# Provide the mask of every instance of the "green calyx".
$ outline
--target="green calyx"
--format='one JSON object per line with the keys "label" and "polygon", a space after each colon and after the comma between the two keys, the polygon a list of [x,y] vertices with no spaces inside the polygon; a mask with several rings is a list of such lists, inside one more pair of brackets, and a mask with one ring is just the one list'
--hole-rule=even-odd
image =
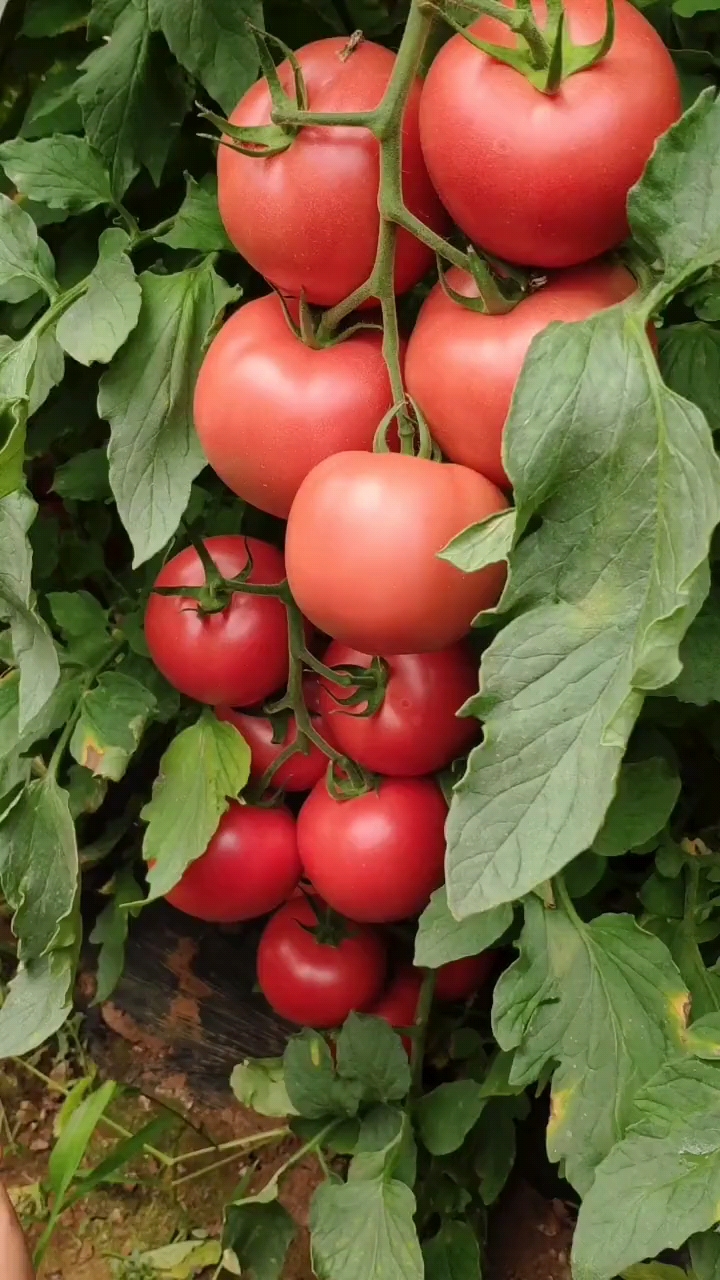
{"label": "green calyx", "polygon": [[324,312],[319,308],[310,305],[303,291],[298,301],[298,323],[293,317],[285,297],[276,291],[287,323],[296,338],[310,349],[319,350],[338,345],[356,333],[363,330],[374,330],[382,332],[382,325],[368,321],[360,321],[344,328],[328,330],[323,323]]}
{"label": "green calyx", "polygon": [[[221,143],[245,155],[258,158],[265,158],[279,154],[288,149],[297,133],[299,126],[284,118],[285,114],[308,110],[307,90],[302,70],[294,52],[282,41],[248,23],[248,28],[254,37],[262,70],[267,81],[272,103],[272,124],[261,126],[239,126],[232,124],[223,117],[200,107],[200,113],[221,131]],[[270,42],[279,48],[292,68],[294,84],[294,96],[288,95],[282,86],[270,50]]]}
{"label": "green calyx", "polygon": [[463,0],[463,7],[497,19],[517,36],[517,44],[513,47],[501,46],[479,39],[452,16],[448,8],[458,0],[449,0],[443,9],[428,0],[424,7],[440,14],[448,24],[475,47],[521,73],[538,90],[549,95],[555,94],[569,76],[592,68],[607,54],[613,43],[615,31],[614,0],[606,0],[606,25],[602,38],[590,45],[575,45],[569,34],[562,0],[548,0],[546,26],[540,29],[533,13],[530,0],[517,0],[516,8],[510,8],[499,0]]}

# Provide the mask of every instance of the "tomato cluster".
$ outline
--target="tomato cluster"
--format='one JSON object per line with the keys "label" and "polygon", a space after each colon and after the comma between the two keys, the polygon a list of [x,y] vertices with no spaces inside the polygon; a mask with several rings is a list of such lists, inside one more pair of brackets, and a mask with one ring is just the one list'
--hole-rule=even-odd
{"label": "tomato cluster", "polygon": [[[183,551],[161,571],[145,617],[148,646],[160,670],[183,694],[209,704],[242,734],[252,751],[251,782],[264,794],[230,806],[203,856],[191,865],[168,897],[178,908],[209,921],[239,921],[270,914],[257,954],[260,987],[277,1013],[295,1022],[334,1027],[354,1008],[371,1010],[401,1028],[414,1022],[422,975],[407,965],[389,975],[385,925],[417,916],[443,879],[446,802],[436,775],[473,747],[478,721],[457,714],[477,690],[477,660],[466,636],[477,613],[496,605],[506,577],[503,564],[466,575],[438,554],[457,533],[510,505],[501,441],[517,380],[533,337],[553,321],[578,321],[628,298],[637,284],[624,265],[599,257],[627,235],[626,200],[658,137],[681,113],[679,86],[670,56],[652,27],[626,0],[615,0],[615,37],[599,59],[576,60],[603,40],[605,0],[567,0],[565,22],[575,71],[548,93],[502,57],[516,37],[497,19],[482,18],[469,29],[482,48],[458,33],[442,48],[424,83],[416,77],[406,96],[402,124],[402,195],[407,212],[437,235],[454,223],[477,250],[529,268],[525,293],[513,309],[492,315],[482,300],[479,276],[458,266],[441,274],[391,361],[372,312],[380,218],[381,142],[364,124],[317,124],[317,114],[372,112],[380,105],[395,68],[395,55],[370,41],[318,40],[278,67],[279,83],[290,98],[300,75],[312,119],[272,155],[251,146],[218,149],[219,206],[229,237],[276,292],[242,305],[213,339],[196,384],[194,421],[208,461],[233,493],[262,511],[287,520],[284,553],[257,539],[229,535]],[[393,402],[398,377],[445,460],[420,455],[373,445],[378,427],[407,411]],[[398,232],[387,292],[405,293],[429,271],[432,250],[403,227]],[[493,958],[483,954],[443,967],[436,986],[439,999],[465,1000],[488,978]],[[268,82],[262,79],[239,102],[230,124],[271,134],[277,115]],[[304,665],[303,721],[261,705],[284,687],[298,661]],[[298,608],[325,648],[321,662],[288,646],[288,609]],[[311,306],[331,309],[359,290],[355,315],[319,322]]]}

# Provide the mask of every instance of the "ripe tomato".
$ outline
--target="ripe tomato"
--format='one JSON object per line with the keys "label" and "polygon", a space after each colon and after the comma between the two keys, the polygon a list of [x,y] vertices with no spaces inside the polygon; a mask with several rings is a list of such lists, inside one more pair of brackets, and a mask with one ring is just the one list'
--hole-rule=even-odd
{"label": "ripe tomato", "polygon": [[[193,599],[151,594],[145,614],[145,637],[155,665],[176,689],[202,703],[247,706],[262,701],[285,683],[288,673],[288,649],[286,609],[276,598],[247,595],[237,592],[223,612],[202,614]],[[283,555],[271,545],[257,539],[231,535],[208,538],[204,542],[223,577],[230,579],[246,568],[249,549],[253,564],[250,583],[273,584],[285,579]],[[206,578],[195,548],[188,547],[162,568],[155,586],[202,586]]]}
{"label": "ripe tomato", "polygon": [[166,897],[171,904],[187,914],[206,921],[230,923],[255,918],[276,909],[293,891],[300,877],[301,867],[298,855],[295,818],[284,808],[262,808],[231,802],[204,854],[189,866],[179,882]]}
{"label": "ripe tomato", "polygon": [[213,341],[202,366],[195,391],[194,413],[199,439],[210,465],[233,492],[259,509],[286,519],[298,486],[310,470],[325,457],[346,449],[371,449],[378,425],[393,402],[379,333],[364,329],[337,345],[315,351],[293,334],[276,295],[269,295],[246,304],[227,321]]}
{"label": "ripe tomato", "polygon": [[[545,286],[525,298],[514,310],[503,315],[487,315],[465,309],[446,294],[440,284],[436,285],[421,309],[407,350],[406,386],[427,419],[434,438],[448,458],[480,472],[502,488],[510,485],[501,458],[502,435],[515,385],[533,337],[553,321],[580,321],[628,297],[638,288],[633,276],[623,266],[600,261],[553,275]],[[454,267],[447,275],[449,286],[464,297],[478,297],[477,287],[469,274]]]}
{"label": "ripe tomato", "polygon": [[467,468],[400,455],[345,452],[324,460],[308,475],[298,491],[287,526],[286,561],[290,589],[303,612],[320,630],[364,653],[388,655],[426,652],[448,647],[466,634],[476,613],[497,603],[505,577],[505,565],[495,565],[468,576],[436,555],[463,528],[507,506],[506,499],[491,482]]}
{"label": "ripe tomato", "polygon": [[[408,963],[400,967],[381,996],[368,1012],[382,1018],[394,1028],[407,1028],[413,1026],[417,1011],[417,1007],[424,976],[421,971]],[[409,1052],[411,1040],[403,1040]]]}
{"label": "ripe tomato", "polygon": [[[344,697],[352,691],[321,681],[320,706],[335,745],[364,768],[388,776],[420,776],[436,772],[467,751],[479,735],[479,725],[476,719],[459,719],[456,713],[466,700],[478,692],[478,662],[467,643],[461,642],[452,647],[432,653],[393,655],[386,659],[389,671],[384,701],[372,716],[361,716],[365,704],[349,707],[340,706],[332,693]],[[368,667],[372,658],[336,641],[329,646],[323,660],[330,667],[345,665]]]}
{"label": "ripe tomato", "polygon": [[384,941],[376,930],[348,922],[346,935],[335,945],[321,941],[308,930],[319,923],[312,905],[305,898],[294,898],[279,910],[267,924],[260,941],[257,957],[258,982],[267,1001],[278,1015],[300,1025],[322,1028],[341,1025],[352,1011],[365,1010],[377,997],[383,985],[386,968],[386,951]]}
{"label": "ripe tomato", "polygon": [[444,827],[448,808],[438,785],[431,779],[381,779],[377,790],[342,802],[331,797],[324,780],[317,784],[302,807],[298,820],[298,846],[305,873],[324,900],[335,910],[353,920],[372,923],[396,921],[414,915],[425,906],[433,890],[442,883],[445,846]]}
{"label": "ripe tomato", "polygon": [[[379,147],[370,131],[357,127],[317,127],[303,127],[285,152],[268,158],[245,156],[222,144],[218,153],[219,207],[228,235],[242,255],[281,292],[298,298],[303,289],[309,301],[326,307],[341,301],[369,277],[374,263],[379,229],[377,200],[379,180]],[[310,109],[316,113],[375,109],[382,98],[394,66],[395,54],[376,44],[365,40],[348,55],[346,38],[338,37],[313,42],[296,53],[307,84]],[[406,205],[416,216],[439,231],[445,226],[445,215],[425,169],[419,142],[418,117],[421,84],[416,80],[406,106],[402,141],[403,189]],[[432,262],[432,253],[407,232],[399,231],[395,275],[396,292],[405,292],[425,274]],[[264,78],[248,91],[229,118],[234,125],[253,126],[270,124],[271,99]],[[292,73],[286,61],[277,70],[284,88],[292,94]]]}
{"label": "ripe tomato", "polygon": [[[228,707],[218,707],[216,713],[219,719],[234,724],[250,747],[251,751],[251,778],[256,779],[260,778],[286,747],[297,739],[297,730],[294,718],[289,721],[283,742],[273,743],[273,723],[269,717],[241,712]],[[312,743],[309,755],[297,750],[274,774],[271,783],[272,789],[293,792],[309,791],[325,774],[328,762],[327,758],[319,748]]]}
{"label": "ripe tomato", "polygon": [[471,997],[482,987],[494,968],[497,954],[492,951],[486,951],[475,955],[450,962],[439,968],[436,975],[435,996],[440,1002],[449,1003],[467,1000]]}
{"label": "ripe tomato", "polygon": [[[626,0],[615,0],[615,37],[609,53],[596,66],[565,78],[556,94],[546,95],[531,85],[524,75],[470,45],[460,34],[446,44],[430,69],[423,91],[420,113],[421,141],[430,176],[448,211],[468,237],[490,253],[513,262],[549,267],[569,266],[589,260],[621,242],[628,234],[626,202],[629,189],[639,179],[657,138],[682,114],[680,87],[671,56],[650,23]],[[598,41],[605,28],[606,0],[565,0],[566,28],[577,45]],[[498,20],[483,16],[468,29],[482,40],[505,46],[513,46],[516,37]],[[533,10],[542,23],[546,13],[544,0],[532,0]]]}

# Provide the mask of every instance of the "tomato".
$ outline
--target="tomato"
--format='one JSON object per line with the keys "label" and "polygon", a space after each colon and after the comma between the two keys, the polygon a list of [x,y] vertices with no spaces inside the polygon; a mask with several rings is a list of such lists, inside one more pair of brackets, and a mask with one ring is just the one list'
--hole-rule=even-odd
{"label": "tomato", "polygon": [[[285,683],[288,673],[287,619],[284,605],[277,598],[248,595],[236,592],[223,612],[203,614],[194,599],[151,594],[145,616],[145,637],[155,665],[176,689],[202,703],[247,706],[262,701]],[[205,545],[224,578],[233,578],[247,566],[249,549],[253,565],[248,582],[265,584],[280,583],[286,575],[282,554],[271,545],[256,539],[229,535],[205,539]],[[206,577],[199,556],[193,547],[187,548],[162,568],[155,586],[203,586]]]}
{"label": "tomato", "polygon": [[[281,292],[298,298],[303,289],[309,301],[324,306],[334,305],[367,280],[373,268],[379,231],[378,196],[380,147],[366,128],[321,126],[301,129],[286,152],[270,157],[245,156],[222,144],[218,153],[219,207],[228,235],[242,255]],[[364,40],[348,55],[346,38],[338,37],[313,42],[296,53],[308,88],[310,110],[317,112],[353,112],[375,108],[382,98],[394,66],[395,55],[377,44]],[[446,217],[428,177],[420,149],[418,118],[421,85],[418,78],[411,90],[405,112],[402,140],[403,189],[406,206],[425,223],[441,231]],[[398,292],[405,292],[427,272],[433,254],[406,231],[399,231],[394,284]],[[270,124],[271,99],[264,78],[247,92],[229,119],[244,127]],[[286,61],[277,70],[283,86],[292,95],[292,73]]]}
{"label": "tomato", "polygon": [[325,457],[346,449],[371,449],[376,429],[393,402],[379,332],[362,330],[337,345],[316,350],[305,345],[291,330],[276,294],[247,303],[226,322],[208,350],[196,386],[194,408],[195,425],[205,454],[211,466],[232,491],[259,509],[286,519],[298,486],[310,470]]}
{"label": "tomato", "polygon": [[287,528],[286,563],[290,587],[300,608],[322,631],[364,653],[389,655],[427,652],[448,647],[466,634],[476,613],[497,603],[505,577],[505,565],[495,565],[468,576],[436,555],[463,528],[507,506],[506,499],[491,482],[467,468],[400,455],[345,452],[323,461],[304,479],[292,507]]}
{"label": "tomato", "polygon": [[447,807],[441,791],[433,779],[381,779],[377,789],[349,800],[335,800],[329,793],[324,779],[317,784],[302,807],[298,820],[298,846],[304,871],[322,898],[337,912],[359,922],[378,923],[400,920],[420,912],[434,890],[442,883],[445,846],[444,829]]}
{"label": "tomato", "polygon": [[[423,152],[433,183],[450,214],[469,238],[490,253],[513,262],[545,267],[569,266],[594,258],[622,241],[628,234],[626,201],[629,189],[640,177],[657,138],[682,114],[680,84],[670,55],[650,23],[626,0],[615,0],[615,37],[609,53],[595,66],[567,77],[555,94],[548,95],[533,87],[523,74],[475,48],[459,34],[444,46],[430,69],[422,94],[420,124]],[[575,44],[589,44],[603,36],[606,18],[605,0],[565,0],[566,28]],[[482,17],[468,28],[480,39],[504,46],[514,45],[515,37],[497,19]],[[542,23],[546,17],[545,0],[532,0],[533,10]]]}
{"label": "tomato", "polygon": [[449,1003],[463,1001],[472,997],[484,984],[495,966],[496,953],[492,951],[485,951],[474,956],[466,957],[448,963],[440,967],[436,974],[435,996],[440,1002]]}
{"label": "tomato", "polygon": [[339,1026],[353,1010],[365,1010],[377,997],[384,982],[386,967],[386,948],[380,934],[372,928],[348,923],[346,935],[334,945],[322,941],[308,930],[318,924],[315,910],[306,899],[295,898],[279,910],[267,924],[260,941],[257,957],[258,983],[267,1001],[278,1015],[297,1024],[321,1028]]}
{"label": "tomato", "polygon": [[[393,655],[387,658],[388,680],[382,705],[372,716],[362,716],[366,704],[341,708],[333,695],[344,697],[351,692],[327,681],[321,683],[320,706],[336,747],[366,769],[388,776],[420,776],[438,771],[467,751],[480,732],[477,719],[459,719],[456,713],[466,700],[478,692],[478,662],[467,643],[461,642],[449,648],[432,653]],[[329,646],[323,660],[330,667],[345,665],[368,667],[372,658],[336,641]]]}
{"label": "tomato", "polygon": [[[250,747],[252,755],[251,766],[251,778],[256,779],[260,778],[286,747],[296,740],[297,730],[294,717],[289,722],[285,736],[280,743],[273,742],[273,723],[269,717],[241,712],[228,707],[217,707],[218,719],[234,724]],[[293,792],[309,791],[325,774],[328,762],[327,758],[319,748],[312,743],[309,755],[297,750],[274,774],[271,783],[272,789]]]}
{"label": "tomato", "polygon": [[298,855],[295,818],[284,808],[262,808],[231,802],[204,854],[189,866],[178,883],[166,897],[171,904],[187,914],[206,921],[230,923],[255,918],[274,910],[291,895],[300,877],[301,867]]}
{"label": "tomato", "polygon": [[[423,979],[423,973],[411,965],[407,964],[400,967],[379,999],[368,1011],[374,1015],[383,1019],[395,1028],[408,1028],[414,1025]],[[412,1042],[408,1039],[403,1041],[409,1051]]]}
{"label": "tomato", "polygon": [[[487,315],[465,309],[446,294],[440,284],[436,285],[421,309],[407,350],[406,381],[409,394],[416,400],[428,422],[434,438],[448,458],[478,471],[502,488],[510,485],[501,460],[502,435],[514,389],[532,338],[553,321],[579,321],[626,298],[638,288],[633,277],[623,266],[601,261],[552,275],[546,285],[529,295],[510,312],[503,315]],[[446,279],[453,290],[465,297],[478,297],[477,287],[467,272],[452,268]]]}

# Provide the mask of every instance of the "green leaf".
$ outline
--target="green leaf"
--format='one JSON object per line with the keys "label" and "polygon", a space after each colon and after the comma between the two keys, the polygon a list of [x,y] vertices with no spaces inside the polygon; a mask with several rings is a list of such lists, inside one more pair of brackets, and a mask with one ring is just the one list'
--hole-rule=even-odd
{"label": "green leaf", "polygon": [[70,742],[70,750],[76,761],[95,775],[119,781],[138,745],[155,706],[155,698],[143,685],[124,675],[109,671],[100,676],[96,686],[83,695],[79,717]]}
{"label": "green leaf", "polygon": [[[678,645],[707,593],[709,539],[720,515],[720,466],[702,412],[662,386],[641,319],[625,308],[612,308],[582,323],[548,328],[534,339],[517,387],[505,435],[506,464],[515,492],[519,531],[538,516],[541,522],[510,554],[511,573],[502,604],[515,615],[484,653],[475,712],[484,718],[484,743],[470,754],[466,775],[455,789],[448,821],[447,889],[451,912],[462,918],[524,895],[592,844],[612,798],[624,749],[646,693],[670,683],[679,672]],[[578,473],[578,457],[588,460]]]}
{"label": "green leaf", "polygon": [[235,1067],[230,1078],[230,1086],[235,1096],[241,1104],[263,1115],[277,1117],[282,1117],[297,1114],[290,1100],[285,1083],[283,1059],[251,1059]]}
{"label": "green leaf", "polygon": [[487,1101],[480,1084],[473,1080],[460,1080],[442,1084],[421,1098],[418,1104],[417,1113],[420,1136],[426,1148],[434,1155],[445,1155],[458,1149],[477,1121]]}
{"label": "green leaf", "polygon": [[596,1171],[595,1180],[580,1209],[573,1247],[573,1274],[577,1280],[608,1280],[635,1262],[652,1257],[667,1249],[679,1249],[691,1234],[707,1230],[717,1222],[720,1197],[720,1074],[718,1067],[692,1058],[670,1061],[636,1098],[633,1124]]}
{"label": "green leaf", "polygon": [[198,80],[226,112],[230,112],[256,79],[258,67],[257,49],[248,23],[263,27],[263,9],[261,0],[237,0],[230,5],[224,0],[149,0],[150,20],[154,28],[162,31],[175,57]]}
{"label": "green leaf", "polygon": [[247,782],[250,768],[250,749],[240,734],[232,725],[219,721],[210,711],[204,711],[196,724],[178,734],[162,757],[159,776],[154,785],[151,799],[140,814],[148,824],[143,845],[145,861],[156,863],[147,872],[149,887],[147,902],[163,896],[178,882],[187,867],[204,853],[230,800],[238,795]]}
{"label": "green leaf", "polygon": [[23,400],[0,400],[0,499],[4,498],[21,487],[24,479],[24,455],[27,414],[27,403]]}
{"label": "green leaf", "polygon": [[107,1081],[91,1094],[87,1095],[74,1111],[63,1128],[50,1155],[48,1163],[48,1184],[55,1196],[62,1200],[76,1175],[100,1120],[114,1096],[117,1087],[115,1081]]}
{"label": "green leaf", "polygon": [[447,561],[466,573],[472,573],[503,560],[507,559],[514,545],[516,525],[516,511],[511,509],[495,513],[484,520],[463,530],[438,554],[440,558]]}
{"label": "green leaf", "polygon": [[338,1076],[358,1087],[363,1102],[388,1102],[404,1098],[410,1090],[410,1071],[407,1054],[399,1036],[385,1020],[366,1015],[351,1012],[337,1038],[336,1059]]}
{"label": "green leaf", "polygon": [[[116,1174],[143,1154],[146,1146],[157,1145],[158,1139],[172,1126],[177,1124],[177,1119],[172,1112],[166,1111],[152,1118],[147,1124],[116,1144],[105,1158],[89,1171],[78,1171],[76,1187],[69,1199],[69,1204],[74,1204],[104,1182],[112,1183],[117,1181]],[[206,1260],[203,1264],[202,1256],[196,1266],[210,1265],[220,1260],[220,1249],[218,1243],[205,1241],[203,1245],[213,1244],[212,1253],[206,1252]]]}
{"label": "green leaf", "polygon": [[0,194],[0,299],[13,303],[22,301],[40,290],[51,296],[56,288],[52,255],[45,242],[38,237],[36,225],[31,216],[5,194]]}
{"label": "green leaf", "polygon": [[74,826],[70,814],[67,795],[49,773],[41,780],[32,782],[0,824],[0,883],[4,897],[13,912],[13,931],[19,940],[19,955],[24,961],[39,959],[56,945],[63,922],[71,915],[74,906],[78,879],[78,860]]}
{"label": "green leaf", "polygon": [[16,189],[31,200],[74,214],[86,212],[100,205],[113,203],[108,171],[100,155],[90,145],[86,139],[69,134],[56,134],[33,141],[16,137],[0,145],[0,163]]}
{"label": "green leaf", "polygon": [[479,1180],[479,1193],[484,1204],[489,1206],[494,1203],[505,1185],[514,1165],[516,1151],[515,1120],[518,1104],[516,1098],[491,1098],[482,1112],[474,1136],[474,1168]]}
{"label": "green leaf", "polygon": [[57,468],[54,474],[53,489],[61,498],[82,501],[102,501],[110,496],[108,461],[106,446],[79,453]]}
{"label": "green leaf", "polygon": [[97,984],[93,1005],[101,1004],[109,998],[122,975],[130,914],[137,915],[138,908],[132,909],[130,904],[137,903],[142,896],[142,892],[129,867],[124,866],[115,877],[113,897],[99,914],[89,938],[91,943],[100,947],[97,968]]}
{"label": "green leaf", "polygon": [[[137,1257],[141,1277],[150,1276],[155,1280],[190,1280],[194,1277],[206,1273],[207,1268],[216,1266],[221,1258],[221,1246],[217,1241],[205,1239],[190,1239],[183,1241],[178,1241],[162,1247],[140,1253]],[[135,1262],[135,1254],[130,1261]]]}
{"label": "green leaf", "polygon": [[74,822],[83,814],[95,813],[102,806],[107,794],[107,783],[105,779],[93,776],[90,771],[74,763],[70,768],[66,780],[66,787],[68,794],[70,812]]}
{"label": "green leaf", "polygon": [[631,1115],[633,1100],[638,1090],[660,1067],[669,1054],[680,1049],[689,1005],[688,994],[666,948],[659,939],[643,931],[629,915],[603,915],[586,924],[568,915],[561,905],[550,911],[535,897],[526,901],[526,921],[520,941],[520,958],[499,978],[494,995],[493,1028],[501,1049],[516,1050],[509,1081],[523,1086],[535,1080],[554,1061],[551,1088],[551,1116],[546,1136],[549,1158],[564,1162],[564,1175],[582,1195],[592,1183],[594,1169],[622,1135]]}
{"label": "green leaf", "polygon": [[509,902],[459,921],[452,916],[447,904],[447,893],[444,886],[432,894],[429,904],[420,916],[415,943],[414,964],[420,967],[437,968],[451,961],[478,954],[491,946],[512,925],[513,909]]}
{"label": "green leaf", "polygon": [[654,258],[660,259],[673,290],[703,266],[711,265],[720,259],[720,167],[716,162],[720,141],[720,99],[716,99],[714,88],[704,91],[676,124],[660,138],[645,168],[641,181],[629,192],[628,215],[632,233]]}
{"label": "green leaf", "polygon": [[720,591],[712,590],[686,635],[680,647],[682,670],[676,679],[664,692],[686,702],[701,706],[720,700]]}
{"label": "green leaf", "polygon": [[622,1274],[622,1280],[688,1280],[687,1273],[680,1267],[665,1264],[655,1261],[647,1264],[638,1263],[624,1270]]}
{"label": "green leaf", "polygon": [[143,164],[155,182],[159,182],[170,148],[189,104],[188,90],[178,69],[170,62],[162,42],[151,33],[148,14],[148,0],[133,0],[122,8],[108,40],[82,63],[83,74],[78,84],[78,97],[82,107],[88,140],[103,157],[108,167],[114,196],[120,198]]}
{"label": "green leaf", "polygon": [[720,1280],[720,1236],[716,1228],[693,1236],[688,1240],[692,1269],[698,1280]]}
{"label": "green leaf", "polygon": [[684,1041],[687,1052],[692,1056],[710,1060],[720,1059],[720,1012],[712,1012],[702,1017],[696,1018],[686,1030]]}
{"label": "green leaf", "polygon": [[476,1236],[469,1223],[455,1220],[445,1221],[435,1236],[423,1243],[422,1250],[425,1267],[425,1280],[481,1280],[482,1273],[481,1269],[479,1244]]}
{"label": "green leaf", "polygon": [[233,249],[226,232],[219,214],[217,196],[217,180],[214,174],[208,174],[199,183],[188,173],[186,196],[170,231],[158,237],[158,241],[176,249],[193,250],[197,252],[210,253]]}
{"label": "green leaf", "polygon": [[297,1226],[285,1208],[277,1201],[263,1203],[249,1199],[243,1202],[226,1206],[223,1247],[232,1251],[237,1262],[247,1280],[280,1280],[287,1252],[296,1234]]}
{"label": "green leaf", "polygon": [[131,261],[126,251],[129,242],[126,232],[116,228],[105,230],[100,238],[98,263],[88,278],[87,290],[63,315],[58,322],[56,332],[57,340],[64,350],[81,364],[88,365],[94,362],[109,363],[137,325],[140,312],[142,292]]}
{"label": "green leaf", "polygon": [[644,843],[661,830],[669,819],[680,793],[681,784],[677,771],[666,759],[654,757],[649,759],[623,765],[618,776],[617,789],[600,830],[593,843],[593,851],[603,857],[616,856]]}
{"label": "green leaf", "polygon": [[82,130],[82,116],[77,99],[76,87],[78,76],[76,60],[55,63],[41,80],[31,98],[19,131],[21,137],[29,139],[47,136],[54,133],[74,133]]}
{"label": "green leaf", "polygon": [[24,1056],[46,1042],[66,1021],[71,1009],[80,937],[80,925],[77,921],[78,942],[52,951],[38,959],[21,964],[9,985],[5,999],[0,1009],[0,1058]]}
{"label": "green leaf", "polygon": [[313,1270],[319,1280],[424,1280],[423,1260],[414,1223],[415,1197],[406,1184],[394,1179],[375,1178],[366,1181],[354,1180],[341,1185],[325,1182],[316,1190],[311,1204],[310,1219]]}
{"label": "green leaf", "polygon": [[23,495],[13,494],[0,500],[0,617],[10,621],[14,657],[20,672],[19,711],[19,728],[22,732],[48,701],[59,679],[59,664],[57,652],[48,628],[37,612],[30,579],[32,558],[26,533],[37,509],[33,501]]}
{"label": "green leaf", "polygon": [[306,1028],[289,1039],[283,1058],[285,1084],[292,1106],[297,1114],[308,1119],[321,1119],[334,1115],[355,1115],[358,1109],[361,1090],[348,1081],[338,1080],[328,1045],[320,1033]]}
{"label": "green leaf", "polygon": [[720,382],[720,332],[706,324],[698,322],[674,326],[660,331],[660,364],[665,382],[673,391],[700,406],[713,432],[720,429],[720,407],[715,390]]}
{"label": "green leaf", "polygon": [[695,935],[695,926],[693,920],[651,920],[648,926],[666,945],[690,993],[694,1018],[698,1018],[720,1010],[720,974],[705,966]]}
{"label": "green leaf", "polygon": [[138,325],[100,382],[99,413],[111,423],[110,478],[121,518],[133,543],[136,566],[160,550],[174,533],[188,502],[192,480],[206,464],[193,425],[193,390],[204,352],[225,306],[239,296],[215,272],[209,259],[199,266],[167,277],[146,272],[141,276],[142,302]]}
{"label": "green leaf", "polygon": [[107,641],[108,616],[106,611],[95,597],[88,591],[82,590],[75,592],[49,592],[46,597],[54,620],[64,637],[71,640],[90,639],[94,648]]}
{"label": "green leaf", "polygon": [[22,30],[22,34],[31,38],[41,38],[59,35],[77,29],[85,24],[92,0],[30,0],[26,7]]}
{"label": "green leaf", "polygon": [[24,338],[17,342],[6,335],[0,335],[0,395],[10,399],[28,397],[28,416],[32,416],[43,403],[52,389],[62,381],[65,369],[63,352],[58,344],[53,330],[49,328],[39,332],[30,330]]}

